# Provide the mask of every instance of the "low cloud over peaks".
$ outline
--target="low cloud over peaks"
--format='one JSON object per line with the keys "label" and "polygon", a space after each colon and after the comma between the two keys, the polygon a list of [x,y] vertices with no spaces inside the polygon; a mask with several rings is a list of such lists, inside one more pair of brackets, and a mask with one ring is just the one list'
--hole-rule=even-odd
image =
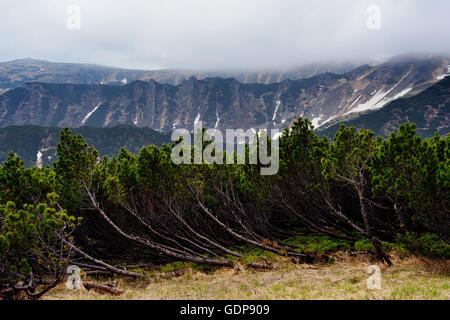
{"label": "low cloud over peaks", "polygon": [[[0,21],[2,36],[0,43],[0,61],[29,57],[56,61],[97,63],[130,68],[172,68],[217,70],[222,69],[263,69],[286,68],[314,62],[331,61],[369,61],[407,52],[418,51],[440,52],[450,50],[449,34],[450,24],[448,17],[450,2],[446,0],[427,1],[417,0],[341,0],[337,1],[241,0],[161,0],[143,1],[98,0],[94,1],[80,0],[28,0],[13,2],[3,0]],[[70,14],[66,11],[71,4],[80,7],[80,28],[71,30],[66,26]],[[367,9],[375,5],[379,12]]]}

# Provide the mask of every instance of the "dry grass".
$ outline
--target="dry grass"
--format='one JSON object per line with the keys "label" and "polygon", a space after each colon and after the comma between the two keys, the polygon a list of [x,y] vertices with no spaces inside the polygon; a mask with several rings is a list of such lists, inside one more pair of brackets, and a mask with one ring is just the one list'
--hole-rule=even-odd
{"label": "dry grass", "polygon": [[44,299],[202,299],[358,299],[441,299],[446,300],[450,298],[450,261],[439,262],[411,257],[401,258],[393,255],[394,266],[389,268],[379,264],[382,276],[381,289],[377,290],[367,290],[366,280],[369,276],[365,271],[368,266],[374,263],[363,257],[352,257],[345,253],[338,253],[335,263],[318,265],[295,265],[283,259],[278,260],[275,269],[266,271],[256,270],[243,270],[219,269],[209,273],[200,272],[194,269],[190,269],[181,277],[169,279],[156,279],[136,282],[121,278],[108,280],[126,291],[121,296],[115,297],[94,292],[69,290],[62,285],[50,292]]}

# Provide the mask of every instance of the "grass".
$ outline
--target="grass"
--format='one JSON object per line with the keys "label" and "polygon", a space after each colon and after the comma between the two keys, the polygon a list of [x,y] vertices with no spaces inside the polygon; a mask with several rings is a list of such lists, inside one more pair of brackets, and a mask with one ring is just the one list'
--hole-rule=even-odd
{"label": "grass", "polygon": [[[308,265],[291,263],[287,258],[277,257],[273,263],[275,268],[267,271],[241,268],[238,270],[221,268],[206,271],[195,267],[190,268],[181,276],[176,278],[143,280],[138,281],[117,277],[102,280],[103,282],[112,283],[125,291],[121,296],[116,297],[85,290],[81,291],[69,290],[62,284],[50,292],[44,299],[171,299],[271,299],[407,299],[446,300],[450,299],[450,261],[425,259],[412,256],[392,256],[394,266],[388,267],[379,264],[382,278],[381,289],[368,290],[366,281],[369,276],[366,272],[367,267],[375,263],[366,255],[351,256],[347,251],[334,253],[334,263]],[[184,264],[175,264],[167,267],[168,270],[177,269]]]}

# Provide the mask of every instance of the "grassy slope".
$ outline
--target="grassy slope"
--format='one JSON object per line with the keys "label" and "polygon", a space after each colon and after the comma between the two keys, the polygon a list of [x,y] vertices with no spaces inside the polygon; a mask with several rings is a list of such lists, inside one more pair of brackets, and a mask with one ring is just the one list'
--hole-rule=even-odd
{"label": "grassy slope", "polygon": [[424,260],[411,256],[401,258],[393,255],[394,266],[389,268],[380,265],[382,277],[381,290],[368,290],[366,284],[366,280],[369,276],[365,271],[369,265],[374,264],[366,255],[352,257],[346,252],[337,252],[335,255],[336,261],[332,264],[297,265],[284,258],[279,258],[273,270],[264,271],[258,270],[245,270],[219,269],[206,273],[190,267],[185,274],[177,278],[161,279],[155,279],[137,282],[124,279],[109,280],[126,291],[120,296],[116,297],[100,294],[93,291],[76,291],[66,289],[64,285],[59,286],[43,298],[52,300],[63,299],[221,299],[428,299],[450,299],[450,284],[449,261],[440,261]]}

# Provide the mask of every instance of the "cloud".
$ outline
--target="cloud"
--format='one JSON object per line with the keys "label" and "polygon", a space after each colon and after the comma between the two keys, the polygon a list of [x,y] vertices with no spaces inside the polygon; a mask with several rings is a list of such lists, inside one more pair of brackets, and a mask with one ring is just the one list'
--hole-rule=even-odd
{"label": "cloud", "polygon": [[[323,0],[307,1],[285,0],[122,0],[32,0],[12,1],[0,0],[2,9],[0,13],[0,61],[28,57],[69,62],[86,62],[133,68],[161,68],[222,69],[282,68],[320,61],[366,61],[412,51],[450,51],[449,26],[450,1],[446,0],[425,1],[421,0]],[[67,15],[66,10],[71,4],[81,7],[81,30],[69,30],[66,25]],[[371,4],[380,7],[381,29],[369,30],[366,23],[369,16],[366,11]]]}

